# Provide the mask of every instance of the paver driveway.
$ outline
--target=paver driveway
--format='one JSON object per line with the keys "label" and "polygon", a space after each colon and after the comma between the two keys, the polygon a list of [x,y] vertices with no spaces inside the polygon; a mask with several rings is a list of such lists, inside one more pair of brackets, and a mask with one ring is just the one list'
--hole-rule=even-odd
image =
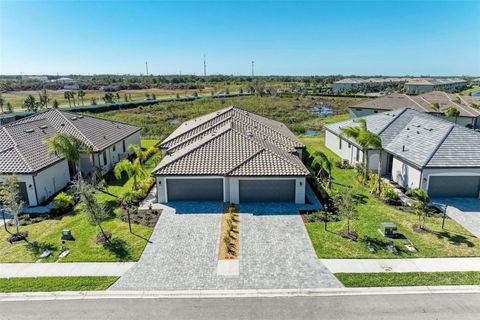
{"label": "paver driveway", "polygon": [[436,203],[444,205],[447,204],[447,215],[456,221],[460,224],[466,229],[478,238],[480,238],[480,199],[468,198],[437,198],[432,200],[435,204]]}
{"label": "paver driveway", "polygon": [[[337,287],[342,286],[336,279],[321,263],[316,256],[301,218],[298,214],[259,214],[241,213],[240,218],[240,275],[235,277],[217,276],[217,259],[221,218],[220,214],[221,204],[212,203],[210,207],[204,204],[202,209],[189,210],[189,205],[177,205],[177,214],[173,208],[164,210],[151,237],[152,243],[148,244],[139,262],[131,268],[110,290],[158,290],[235,289],[304,288]],[[195,214],[181,213],[195,210]],[[200,211],[217,213],[199,213]]]}

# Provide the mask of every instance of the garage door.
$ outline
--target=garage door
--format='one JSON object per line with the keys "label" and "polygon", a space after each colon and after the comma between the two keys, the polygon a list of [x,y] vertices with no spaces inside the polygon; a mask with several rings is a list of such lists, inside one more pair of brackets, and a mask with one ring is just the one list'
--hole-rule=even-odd
{"label": "garage door", "polygon": [[240,202],[295,202],[295,180],[240,180],[239,182]]}
{"label": "garage door", "polygon": [[430,197],[471,197],[478,198],[480,190],[480,177],[468,176],[458,176],[454,177],[446,176],[431,176],[429,182],[429,188],[428,193]]}
{"label": "garage door", "polygon": [[167,179],[167,193],[168,201],[223,201],[223,179]]}

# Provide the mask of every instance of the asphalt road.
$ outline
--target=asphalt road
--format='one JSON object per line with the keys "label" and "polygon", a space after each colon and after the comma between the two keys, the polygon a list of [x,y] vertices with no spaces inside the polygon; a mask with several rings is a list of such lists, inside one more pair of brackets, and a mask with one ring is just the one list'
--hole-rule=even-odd
{"label": "asphalt road", "polygon": [[286,319],[363,319],[367,320],[382,319],[406,319],[411,320],[422,319],[446,319],[450,320],[459,319],[479,319],[480,313],[480,294],[423,294],[401,295],[366,295],[344,296],[255,298],[204,298],[182,299],[178,298],[164,299],[107,299],[0,302],[0,319],[4,320],[9,319],[46,319],[51,320],[80,319],[113,319],[117,320],[130,319],[203,319],[207,320],[220,319],[273,319],[277,320]]}

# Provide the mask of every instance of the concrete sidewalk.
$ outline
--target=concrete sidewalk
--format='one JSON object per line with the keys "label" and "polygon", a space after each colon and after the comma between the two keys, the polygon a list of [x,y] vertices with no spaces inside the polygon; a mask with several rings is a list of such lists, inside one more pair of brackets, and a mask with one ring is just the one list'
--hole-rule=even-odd
{"label": "concrete sidewalk", "polygon": [[42,277],[65,276],[121,276],[133,266],[135,262],[107,262],[103,263],[0,263],[0,278],[29,277]]}
{"label": "concrete sidewalk", "polygon": [[452,272],[475,271],[480,271],[480,258],[411,258],[409,259],[320,259],[320,262],[328,268],[333,273],[371,273],[394,272]]}

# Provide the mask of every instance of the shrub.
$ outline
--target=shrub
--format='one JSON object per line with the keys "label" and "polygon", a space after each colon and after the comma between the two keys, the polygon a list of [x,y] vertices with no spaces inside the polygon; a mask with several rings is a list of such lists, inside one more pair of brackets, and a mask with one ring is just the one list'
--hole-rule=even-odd
{"label": "shrub", "polygon": [[65,194],[64,192],[60,192],[54,199],[55,205],[55,209],[58,211],[63,213],[75,204],[73,196]]}
{"label": "shrub", "polygon": [[414,199],[425,203],[429,201],[429,198],[426,192],[421,188],[415,188],[407,190],[405,194],[410,197],[414,198]]}
{"label": "shrub", "polygon": [[393,188],[389,187],[384,187],[382,191],[381,198],[386,201],[390,202],[394,202],[398,200],[398,195],[394,190]]}

